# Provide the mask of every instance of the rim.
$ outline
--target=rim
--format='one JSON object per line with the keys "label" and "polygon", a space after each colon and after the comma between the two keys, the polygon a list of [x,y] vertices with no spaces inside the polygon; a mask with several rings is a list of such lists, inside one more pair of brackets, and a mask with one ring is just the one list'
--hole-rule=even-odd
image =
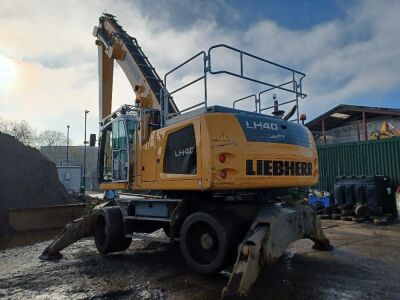
{"label": "rim", "polygon": [[218,239],[217,234],[213,228],[208,224],[204,222],[196,222],[191,226],[187,232],[187,246],[190,254],[193,260],[202,265],[207,265],[213,263],[217,259],[220,247]]}

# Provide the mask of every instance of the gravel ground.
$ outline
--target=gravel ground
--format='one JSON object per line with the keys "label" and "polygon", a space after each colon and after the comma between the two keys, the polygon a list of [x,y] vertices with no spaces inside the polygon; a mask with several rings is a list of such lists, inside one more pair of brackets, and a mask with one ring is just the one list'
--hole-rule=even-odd
{"label": "gravel ground", "polygon": [[[9,249],[0,252],[0,299],[218,299],[221,291],[229,278],[224,273],[211,276],[203,276],[192,272],[185,264],[179,253],[179,243],[172,244],[135,240],[126,252],[102,256],[97,253],[92,239],[84,239],[63,251],[64,258],[56,262],[43,262],[37,258],[48,243],[46,242],[24,247]],[[312,242],[307,240],[298,241],[291,246],[278,264],[264,269],[248,298],[251,299],[399,299],[400,291],[400,225],[381,227],[365,224],[337,221],[324,221],[325,230],[335,249],[331,252],[319,252],[311,249]]]}

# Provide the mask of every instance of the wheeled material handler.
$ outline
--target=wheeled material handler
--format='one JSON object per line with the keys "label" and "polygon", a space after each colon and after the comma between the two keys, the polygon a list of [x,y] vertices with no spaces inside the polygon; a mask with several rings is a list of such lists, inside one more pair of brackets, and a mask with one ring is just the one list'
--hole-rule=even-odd
{"label": "wheeled material handler", "polygon": [[[147,238],[145,234],[163,228],[170,242],[179,241],[182,254],[188,265],[197,272],[207,274],[218,272],[230,265],[234,265],[231,277],[223,292],[224,296],[245,295],[257,278],[262,265],[276,262],[290,243],[302,238],[314,240],[316,249],[328,251],[331,247],[321,228],[320,222],[312,209],[303,203],[302,189],[316,184],[319,178],[317,153],[312,134],[299,121],[299,100],[306,97],[302,90],[303,73],[229,46],[220,44],[198,53],[169,72],[161,79],[136,40],[127,34],[111,14],[103,14],[94,30],[99,60],[99,121],[100,125],[98,167],[100,189],[122,191],[119,198],[99,204],[89,204],[84,217],[66,226],[64,230],[44,252],[40,258],[49,259],[59,256],[59,251],[82,237],[93,235],[97,249],[102,255],[127,249],[133,238]],[[223,76],[233,77],[258,87],[257,93],[234,100],[232,108],[217,105],[211,106],[207,83],[211,76]],[[112,111],[113,64],[116,60],[126,75],[136,95],[135,103]],[[167,89],[167,81],[188,64],[198,61],[201,65],[201,76],[171,91]],[[179,111],[173,97],[187,87],[203,82],[201,102]],[[250,60],[259,68],[263,66],[276,68],[287,80],[277,83],[266,81],[262,71],[252,73],[247,64]],[[221,51],[231,54],[238,58],[236,71],[219,68],[215,61]],[[273,105],[263,107],[261,98],[273,92]],[[291,96],[290,100],[278,103],[276,92],[281,92]],[[291,103],[295,105],[287,115],[280,107]],[[234,108],[246,102],[251,111]],[[193,99],[185,99],[191,105]]]}

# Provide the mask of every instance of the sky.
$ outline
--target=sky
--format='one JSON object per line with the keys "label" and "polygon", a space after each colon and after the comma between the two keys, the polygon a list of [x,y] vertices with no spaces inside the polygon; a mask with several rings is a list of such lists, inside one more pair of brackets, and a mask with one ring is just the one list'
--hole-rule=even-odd
{"label": "sky", "polygon": [[[339,104],[348,104],[400,108],[400,1],[300,0],[261,1],[217,0],[213,1],[165,0],[154,1],[96,0],[81,1],[19,0],[10,1],[0,0],[0,118],[10,120],[25,120],[39,130],[49,129],[66,132],[66,126],[70,125],[70,135],[75,145],[83,144],[84,126],[84,111],[88,108],[88,133],[98,133],[98,90],[97,51],[92,33],[93,27],[98,24],[98,18],[104,11],[113,14],[128,33],[136,38],[153,65],[161,76],[191,56],[216,44],[227,44],[305,73],[302,90],[309,96],[300,103],[300,112],[304,112],[310,120]],[[216,76],[210,80],[209,88],[210,104],[232,105],[232,101],[262,88],[236,79]],[[121,70],[117,65],[114,78],[113,109],[124,103],[133,104],[135,99],[133,91]],[[280,82],[287,76],[256,61],[247,60],[245,64],[246,72],[255,77]],[[171,89],[195,77],[201,70],[201,62],[196,62],[170,78],[168,83]],[[180,108],[184,108],[201,101],[203,96],[200,85],[175,97]],[[219,68],[237,70],[239,60],[232,53],[216,51],[214,60]],[[267,95],[262,103],[266,106],[272,101],[272,95]],[[244,102],[243,108],[250,109],[252,102]],[[279,95],[278,99],[283,102],[288,95]]]}

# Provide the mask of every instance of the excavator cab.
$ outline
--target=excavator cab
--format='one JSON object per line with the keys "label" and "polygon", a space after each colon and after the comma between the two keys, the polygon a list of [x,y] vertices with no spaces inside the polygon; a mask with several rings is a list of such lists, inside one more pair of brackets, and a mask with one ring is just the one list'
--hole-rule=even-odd
{"label": "excavator cab", "polygon": [[126,182],[130,181],[130,177],[132,165],[131,163],[132,159],[131,155],[133,152],[136,140],[136,131],[137,122],[135,116],[126,115],[122,115],[110,121],[102,128],[99,146],[99,180],[102,182]]}

